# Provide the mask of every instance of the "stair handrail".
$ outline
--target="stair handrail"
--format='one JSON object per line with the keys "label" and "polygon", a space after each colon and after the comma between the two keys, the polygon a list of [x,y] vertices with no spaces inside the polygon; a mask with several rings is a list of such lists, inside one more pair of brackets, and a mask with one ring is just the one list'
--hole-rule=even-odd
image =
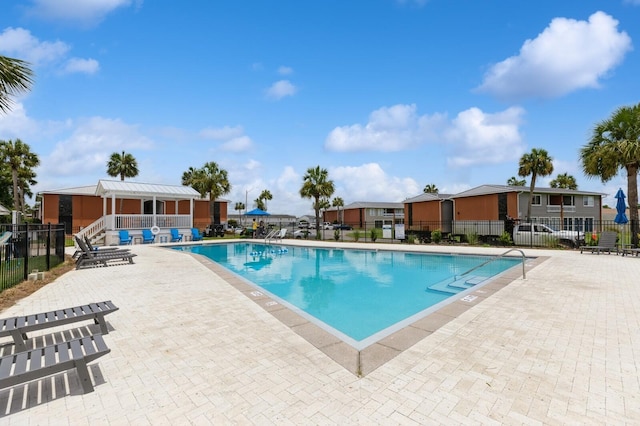
{"label": "stair handrail", "polygon": [[90,239],[97,235],[105,229],[105,223],[104,216],[102,216],[89,225],[85,227],[76,234],[81,239],[85,237],[85,236]]}
{"label": "stair handrail", "polygon": [[523,279],[526,279],[525,264],[526,257],[524,253],[521,249],[516,248],[512,248],[503,253],[492,258],[460,274],[454,275],[454,283],[458,278],[468,274],[473,271],[490,263],[502,258],[507,254],[513,251],[517,251],[521,253],[522,257],[522,271]]}

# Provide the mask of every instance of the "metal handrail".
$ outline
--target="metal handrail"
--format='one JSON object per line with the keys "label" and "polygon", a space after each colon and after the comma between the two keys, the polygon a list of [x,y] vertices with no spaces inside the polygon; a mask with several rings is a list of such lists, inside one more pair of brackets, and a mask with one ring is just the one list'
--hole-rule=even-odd
{"label": "metal handrail", "polygon": [[523,279],[526,279],[525,266],[525,261],[526,257],[524,253],[521,249],[513,248],[503,253],[488,260],[479,265],[476,266],[461,274],[453,276],[455,282],[458,278],[468,274],[473,271],[503,257],[507,254],[513,251],[517,251],[521,253],[522,257],[522,271]]}

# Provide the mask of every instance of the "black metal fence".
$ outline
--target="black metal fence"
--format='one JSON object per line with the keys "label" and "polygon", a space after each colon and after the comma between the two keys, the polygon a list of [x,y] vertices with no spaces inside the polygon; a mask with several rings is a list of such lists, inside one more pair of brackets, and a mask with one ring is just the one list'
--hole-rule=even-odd
{"label": "black metal fence", "polygon": [[[436,244],[441,243],[500,246],[549,247],[578,247],[582,245],[596,245],[601,231],[616,231],[618,235],[618,246],[623,247],[634,246],[630,224],[618,224],[612,221],[597,221],[593,220],[567,221],[562,227],[555,223],[534,222],[548,227],[556,231],[566,231],[562,234],[555,233],[536,238],[533,232],[514,238],[514,227],[520,223],[514,220],[504,221],[424,221],[414,222],[410,225],[402,223],[403,233],[397,233],[395,226],[378,221],[341,224],[340,229],[334,229],[335,223],[328,229],[320,225],[320,235],[318,239],[315,227],[301,227],[289,221],[271,221],[264,230],[287,228],[287,238],[345,241]],[[249,226],[239,236],[251,238],[253,233]],[[256,239],[266,235],[258,233]]]}
{"label": "black metal fence", "polygon": [[33,224],[21,224],[17,225],[7,224],[0,224],[0,235],[5,236],[0,247],[0,292],[27,279],[30,273],[37,271],[41,272],[50,270],[51,268],[64,262],[65,248],[65,229],[64,224],[51,225]]}

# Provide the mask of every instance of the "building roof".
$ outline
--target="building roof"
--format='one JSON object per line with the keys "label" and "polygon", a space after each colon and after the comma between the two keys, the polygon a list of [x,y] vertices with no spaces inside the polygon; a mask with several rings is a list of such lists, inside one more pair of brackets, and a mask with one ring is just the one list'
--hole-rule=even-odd
{"label": "building roof", "polygon": [[[404,207],[403,202],[367,202],[360,201],[351,203],[340,208],[340,210],[356,209],[361,208],[390,208],[403,209]],[[339,209],[336,207],[331,207],[325,210],[329,211],[335,211]]]}
{"label": "building roof", "polygon": [[413,203],[420,202],[435,201],[439,201],[450,198],[451,196],[450,194],[428,193],[423,193],[411,198],[406,199],[403,203]]}
{"label": "building roof", "polygon": [[117,196],[140,197],[150,197],[178,199],[197,199],[201,198],[200,194],[191,187],[184,186],[157,184],[152,184],[135,182],[100,180],[96,188],[95,195],[102,196],[109,196],[113,195]]}
{"label": "building roof", "polygon": [[[453,195],[449,198],[457,198],[492,194],[515,192],[529,193],[529,187],[521,186],[495,185],[482,185]],[[573,190],[561,188],[556,188],[536,187],[533,193],[540,194],[553,194],[576,195],[606,195],[606,194],[597,192],[587,191]]]}
{"label": "building roof", "polygon": [[0,215],[7,215],[11,213],[7,208],[0,204]]}
{"label": "building roof", "polygon": [[40,191],[41,194],[49,194],[72,195],[95,195],[96,185],[90,185],[88,186],[84,186],[76,187],[61,189],[46,191]]}

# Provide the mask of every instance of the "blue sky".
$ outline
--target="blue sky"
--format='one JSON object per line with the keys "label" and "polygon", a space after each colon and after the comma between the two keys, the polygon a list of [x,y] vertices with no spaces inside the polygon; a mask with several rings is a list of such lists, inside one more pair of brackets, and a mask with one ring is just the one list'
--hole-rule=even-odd
{"label": "blue sky", "polygon": [[483,184],[503,184],[517,173],[519,157],[533,148],[545,148],[554,160],[554,174],[538,181],[541,187],[562,172],[575,176],[580,189],[602,192],[611,206],[617,187],[627,188],[624,174],[605,184],[582,175],[578,154],[598,121],[608,118],[617,107],[640,103],[640,60],[636,46],[640,37],[640,0],[563,1],[463,0],[188,1],[96,0],[4,0],[0,20],[0,54],[30,61],[36,74],[34,90],[17,99],[12,112],[0,117],[0,140],[20,138],[41,158],[35,191],[96,184],[105,175],[109,154],[124,150],[133,154],[139,162],[139,182],[179,184],[183,172],[212,160],[228,171],[233,191],[225,197],[233,203],[255,199],[264,188],[275,196],[267,205],[269,212],[301,215],[311,212],[311,202],[298,196],[305,170],[319,165],[327,170],[345,204],[357,201],[400,201],[419,194],[426,184],[435,184],[442,193],[455,193]]}

